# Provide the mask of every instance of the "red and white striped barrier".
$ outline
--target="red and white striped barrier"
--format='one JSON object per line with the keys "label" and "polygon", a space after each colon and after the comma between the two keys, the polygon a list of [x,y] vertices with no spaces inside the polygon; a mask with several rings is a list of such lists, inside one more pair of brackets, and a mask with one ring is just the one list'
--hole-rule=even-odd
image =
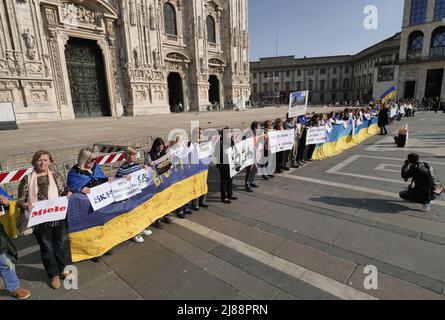
{"label": "red and white striped barrier", "polygon": [[96,159],[96,163],[99,165],[103,165],[110,164],[118,162],[125,160],[125,152],[118,152],[120,153],[115,153],[104,155],[98,156]]}
{"label": "red and white striped barrier", "polygon": [[100,153],[113,153],[125,151],[125,148],[127,147],[119,146],[101,145],[95,145]]}
{"label": "red and white striped barrier", "polygon": [[32,168],[25,168],[12,170],[10,171],[0,172],[0,184],[4,184],[18,181],[22,180],[25,176],[33,172],[34,168],[30,167]]}

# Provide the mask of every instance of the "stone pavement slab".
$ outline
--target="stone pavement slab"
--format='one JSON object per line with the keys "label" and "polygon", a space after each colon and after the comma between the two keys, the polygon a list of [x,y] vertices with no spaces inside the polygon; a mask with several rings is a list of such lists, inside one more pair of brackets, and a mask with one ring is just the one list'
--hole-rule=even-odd
{"label": "stone pavement slab", "polygon": [[160,299],[172,300],[177,299],[182,299],[193,300],[198,299],[207,300],[232,299],[238,294],[237,290],[211,275],[175,253],[167,249],[155,241],[146,238],[146,241],[142,244],[133,243],[110,257],[103,257],[104,262],[122,279],[130,286],[141,296],[145,299],[155,300]]}
{"label": "stone pavement slab", "polygon": [[381,272],[378,273],[378,289],[369,291],[364,289],[364,285],[363,285],[365,278],[368,274],[364,274],[364,267],[359,265],[352,275],[348,283],[350,285],[355,288],[366,292],[381,299],[388,300],[445,300],[444,296],[425,289],[403,280],[398,279]]}
{"label": "stone pavement slab", "polygon": [[158,232],[150,238],[159,243],[215,277],[220,280],[238,290],[243,294],[251,298],[261,300],[269,300],[276,296],[279,291],[279,289],[267,283],[260,279],[255,277],[216,257],[195,247],[167,232]]}
{"label": "stone pavement slab", "polygon": [[282,258],[316,272],[345,284],[356,267],[355,263],[328,254],[319,250],[290,241],[286,241],[273,251],[272,253]]}

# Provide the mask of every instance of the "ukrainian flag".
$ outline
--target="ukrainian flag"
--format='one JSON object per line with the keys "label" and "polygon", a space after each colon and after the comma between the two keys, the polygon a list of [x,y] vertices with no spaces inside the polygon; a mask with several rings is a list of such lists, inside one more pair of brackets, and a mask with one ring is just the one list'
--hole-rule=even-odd
{"label": "ukrainian flag", "polygon": [[397,87],[393,86],[385,92],[381,97],[380,100],[382,100],[382,104],[384,104],[388,101],[392,99],[396,96],[396,88]]}

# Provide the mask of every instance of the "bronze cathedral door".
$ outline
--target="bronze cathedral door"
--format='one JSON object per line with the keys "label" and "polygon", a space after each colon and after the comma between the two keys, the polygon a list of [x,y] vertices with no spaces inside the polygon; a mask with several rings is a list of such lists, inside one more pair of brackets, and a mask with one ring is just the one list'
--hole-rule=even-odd
{"label": "bronze cathedral door", "polygon": [[66,48],[66,58],[69,80],[74,111],[76,118],[110,116],[110,110],[109,101],[107,95],[107,90],[102,52],[95,41],[75,38],[70,38]]}

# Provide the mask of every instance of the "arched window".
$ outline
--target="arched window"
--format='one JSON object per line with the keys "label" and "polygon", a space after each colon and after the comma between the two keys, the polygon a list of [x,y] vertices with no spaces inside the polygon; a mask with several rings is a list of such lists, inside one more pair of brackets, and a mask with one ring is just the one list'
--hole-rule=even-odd
{"label": "arched window", "polygon": [[207,38],[208,42],[212,43],[216,43],[216,28],[215,21],[213,17],[209,15],[206,20],[207,30]]}
{"label": "arched window", "polygon": [[410,34],[408,41],[408,47],[407,56],[408,60],[418,58],[422,57],[421,56],[423,46],[424,36],[424,35],[422,31],[415,31]]}
{"label": "arched window", "polygon": [[440,27],[433,31],[431,43],[430,57],[434,58],[435,57],[445,57],[445,27]]}
{"label": "arched window", "polygon": [[338,80],[334,79],[332,81],[332,89],[335,90],[337,89],[337,81]]}
{"label": "arched window", "polygon": [[421,24],[425,23],[426,19],[427,8],[428,4],[428,0],[412,0],[411,10],[410,17],[410,26]]}
{"label": "arched window", "polygon": [[173,5],[169,3],[165,3],[164,6],[164,23],[165,33],[170,35],[174,35],[177,36],[177,30],[176,15],[176,11]]}

